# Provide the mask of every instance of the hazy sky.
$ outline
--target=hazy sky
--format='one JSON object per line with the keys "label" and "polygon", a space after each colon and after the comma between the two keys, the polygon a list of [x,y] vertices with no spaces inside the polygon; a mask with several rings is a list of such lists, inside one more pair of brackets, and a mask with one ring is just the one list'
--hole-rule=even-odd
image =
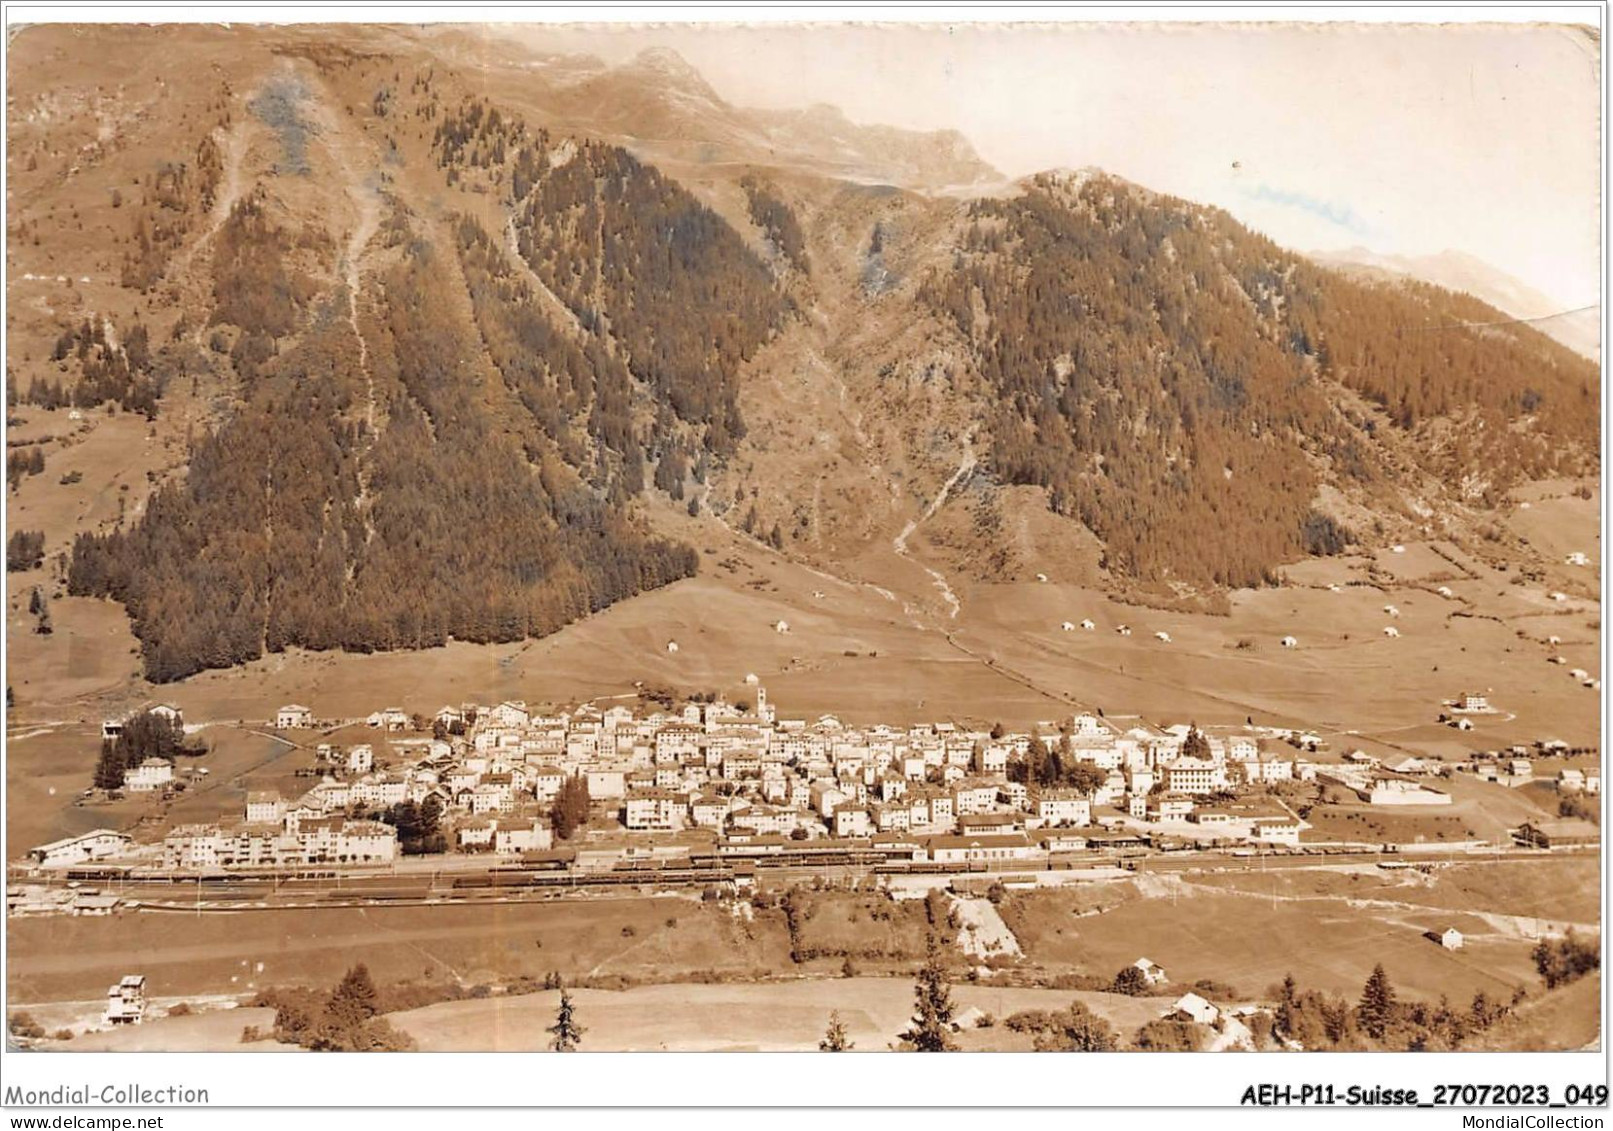
{"label": "hazy sky", "polygon": [[1446,25],[1442,27],[1130,25],[1020,25],[930,26],[706,26],[522,28],[522,37],[551,50],[595,54],[614,64],[651,45],[671,47],[694,65],[723,98],[739,106],[786,107],[832,102],[855,121],[964,132],[984,159],[1012,177],[1047,168],[1094,165],[1159,190],[1224,207],[1245,222],[1297,250],[1328,250],[1360,245],[1386,253],[1421,254],[1456,249],[1475,254],[1571,308],[1599,301],[1599,42],[1595,34],[1565,26]]}

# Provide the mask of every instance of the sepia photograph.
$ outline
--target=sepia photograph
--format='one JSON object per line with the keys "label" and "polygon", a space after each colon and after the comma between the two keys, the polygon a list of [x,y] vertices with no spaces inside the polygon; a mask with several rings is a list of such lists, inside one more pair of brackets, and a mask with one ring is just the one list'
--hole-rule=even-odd
{"label": "sepia photograph", "polygon": [[[6,31],[5,1000],[7,1064],[68,1073],[77,1053],[1110,1053],[1141,1082],[1157,1052],[1249,1052],[1216,1104],[1268,1079],[1332,1079],[1329,1053],[1591,1053],[1569,1089],[1468,1057],[1440,1105],[1606,1105],[1602,978],[1602,10],[1565,20],[1228,19],[817,17],[714,12],[558,21],[513,8],[482,20],[397,6],[322,16],[9,18]],[[897,1085],[910,1058],[873,1058]],[[7,1105],[73,1104],[20,1090]]]}

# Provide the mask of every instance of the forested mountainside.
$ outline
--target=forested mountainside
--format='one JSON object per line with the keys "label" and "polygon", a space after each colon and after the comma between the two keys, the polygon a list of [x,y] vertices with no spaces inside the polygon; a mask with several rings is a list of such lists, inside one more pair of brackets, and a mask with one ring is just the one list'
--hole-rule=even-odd
{"label": "forested mountainside", "polygon": [[[79,536],[68,577],[71,593],[110,596],[127,605],[144,650],[147,678],[160,682],[292,647],[360,650],[428,647],[452,638],[483,643],[543,635],[620,599],[694,573],[694,552],[638,530],[617,502],[580,482],[570,469],[510,443],[464,377],[468,342],[437,296],[458,283],[447,265],[453,250],[412,238],[398,247],[374,297],[378,315],[363,362],[351,328],[327,302],[298,342],[244,376],[244,403],[228,422],[196,447],[185,479],[158,490],[145,513],[123,530]],[[372,423],[365,382],[396,391]],[[563,364],[574,355],[559,348],[551,353]]]}
{"label": "forested mountainside", "polygon": [[[564,164],[554,165],[543,152],[534,160],[547,163],[528,194],[515,203],[520,252],[537,276],[577,315],[585,328],[609,334],[625,356],[630,370],[682,420],[705,427],[706,444],[715,454],[728,455],[744,432],[737,403],[738,370],[783,319],[787,309],[769,271],[726,222],[670,180],[617,147],[584,142]],[[518,163],[532,152],[523,148]]]}
{"label": "forested mountainside", "polygon": [[[1318,268],[1240,226],[1224,213],[1155,195],[1106,175],[1036,177],[1019,195],[970,205],[955,261],[927,281],[920,295],[960,329],[993,393],[989,414],[992,468],[1009,482],[1047,487],[1053,510],[1078,518],[1104,540],[1110,568],[1135,578],[1231,586],[1269,583],[1278,564],[1306,554],[1337,552],[1351,535],[1313,507],[1318,482],[1368,489],[1387,474],[1375,436],[1386,425],[1409,439],[1426,470],[1492,501],[1517,478],[1586,472],[1598,459],[1596,367],[1528,328],[1474,329],[1467,324],[1494,321],[1494,312],[1469,297],[1427,286],[1373,287]],[[1352,409],[1340,390],[1357,394],[1382,414]]]}
{"label": "forested mountainside", "polygon": [[[700,464],[699,440],[720,453],[743,431],[734,401],[734,367],[784,313],[767,272],[731,231],[675,184],[610,147],[585,146],[577,158],[583,177],[541,179],[543,206],[520,225],[571,223],[568,231],[551,230],[538,267],[575,307],[578,330],[559,326],[495,240],[469,214],[421,225],[394,191],[375,194],[387,211],[367,246],[372,278],[363,305],[342,280],[330,288],[296,267],[298,248],[331,254],[331,240],[309,219],[296,234],[270,218],[263,186],[233,204],[211,243],[211,341],[233,368],[240,406],[192,451],[185,479],[164,486],[126,528],[78,537],[68,573],[69,592],[123,601],[143,646],[147,677],[160,682],[292,647],[372,650],[539,637],[616,601],[693,573],[694,550],[651,535],[629,513],[627,501],[644,490],[644,450],[670,468]],[[505,135],[497,112],[473,102],[438,127],[434,145],[451,178],[491,159],[475,142],[509,136],[518,168],[545,167],[544,141],[516,125]],[[491,397],[472,374],[484,359],[514,401]],[[628,354],[604,335],[606,325],[635,349]]]}
{"label": "forested mountainside", "polygon": [[[1099,174],[1047,174],[970,201],[868,182],[868,173],[752,148],[744,113],[714,102],[662,56],[636,67],[528,70],[492,59],[472,68],[405,29],[299,30],[142,31],[166,49],[120,59],[120,88],[159,91],[137,107],[85,88],[64,102],[52,29],[30,29],[14,53],[12,274],[98,251],[112,270],[53,300],[12,304],[7,398],[15,413],[37,408],[201,414],[178,467],[110,521],[48,549],[73,594],[117,599],[129,611],[150,679],[162,682],[289,648],[375,650],[534,637],[698,569],[697,555],[657,517],[674,513],[742,529],[824,567],[893,536],[955,472],[961,435],[979,456],[953,484],[1037,487],[1057,520],[1101,539],[1105,579],[1120,591],[1165,587],[1192,595],[1272,581],[1283,563],[1381,539],[1426,501],[1483,510],[1517,479],[1594,469],[1599,418],[1595,367],[1524,327],[1471,327],[1498,319],[1475,300],[1431,287],[1373,284],[1320,268],[1209,210]],[[949,184],[980,169],[959,139],[890,136],[914,184]],[[790,120],[801,153],[845,133],[847,154],[878,133],[820,113]],[[654,102],[657,146],[622,145],[624,106]],[[667,138],[713,140],[712,161],[655,156]],[[592,128],[582,84],[610,95],[611,138]]]}

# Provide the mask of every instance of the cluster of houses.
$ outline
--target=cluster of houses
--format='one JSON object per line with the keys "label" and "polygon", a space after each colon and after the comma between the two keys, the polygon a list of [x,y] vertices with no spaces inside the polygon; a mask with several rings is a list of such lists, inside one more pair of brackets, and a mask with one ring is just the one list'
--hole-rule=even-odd
{"label": "cluster of houses", "polygon": [[[1531,748],[1522,744],[1499,750],[1474,752],[1471,757],[1455,765],[1453,769],[1472,774],[1481,780],[1516,788],[1538,782],[1548,782],[1561,794],[1599,795],[1601,788],[1600,766],[1594,764],[1581,768],[1570,766],[1562,767],[1554,778],[1536,774]],[[1548,757],[1562,757],[1570,754],[1566,744],[1556,740],[1548,740],[1538,744],[1541,755]]]}
{"label": "cluster of houses", "polygon": [[[174,861],[258,862],[280,853],[314,851],[286,841],[349,813],[434,803],[453,846],[463,851],[514,854],[552,847],[548,811],[568,779],[581,777],[595,809],[608,809],[628,832],[671,833],[698,828],[735,843],[928,834],[927,859],[1013,859],[1035,833],[1120,822],[1177,822],[1205,835],[1296,845],[1302,823],[1279,804],[1205,804],[1206,798],[1254,785],[1314,777],[1315,767],[1286,743],[1253,733],[1209,736],[1196,757],[1183,752],[1191,730],[1083,715],[1038,734],[970,731],[945,722],[905,728],[845,726],[839,719],[781,720],[759,685],[754,709],[717,701],[641,715],[622,705],[540,714],[521,702],[442,708],[432,721],[434,737],[389,739],[396,765],[377,767],[371,745],[317,748],[325,779],[294,802],[269,793],[253,794],[232,846],[196,850],[202,830],[177,830],[169,838]],[[1037,740],[1058,751],[1065,762],[1090,762],[1086,788],[1029,786],[1009,765],[1024,762]],[[395,732],[410,724],[401,709],[371,715],[371,726]],[[281,723],[311,720],[312,710],[294,704],[276,713]],[[332,851],[368,860],[372,837],[364,831],[358,845]]]}
{"label": "cluster of houses", "polygon": [[[1191,728],[1078,715],[1062,727],[1044,723],[1034,734],[973,731],[943,722],[910,727],[850,726],[829,715],[813,721],[781,719],[758,684],[754,708],[717,701],[640,714],[622,705],[540,713],[521,702],[445,707],[431,720],[431,736],[411,732],[424,721],[389,707],[366,720],[388,734],[382,763],[371,743],[316,747],[317,783],[297,798],[266,790],[249,793],[239,821],[177,826],[161,842],[163,866],[187,870],[392,862],[402,851],[396,827],[375,818],[406,804],[433,808],[448,846],[457,851],[515,856],[555,846],[549,813],[568,779],[585,780],[593,813],[610,812],[628,833],[705,832],[726,852],[755,855],[805,841],[901,841],[895,856],[944,865],[1019,861],[1053,852],[1142,844],[1137,825],[1152,825],[1191,839],[1297,845],[1303,823],[1273,798],[1234,797],[1246,787],[1315,778],[1317,767],[1272,732],[1218,734],[1190,747]],[[32,859],[44,865],[71,865],[123,855],[133,848],[127,834],[99,830],[34,849]],[[1022,768],[1039,742],[1056,751],[1064,766],[1085,763],[1082,786],[1028,784]],[[274,722],[289,731],[315,724],[313,710],[295,703],[277,710]]]}
{"label": "cluster of houses", "polygon": [[[592,815],[589,842],[611,835],[597,820],[608,813],[625,834],[695,834],[722,856],[747,857],[856,843],[898,860],[967,866],[1033,860],[1061,852],[1124,850],[1170,840],[1298,847],[1304,824],[1267,785],[1310,780],[1346,789],[1373,806],[1450,805],[1452,796],[1429,780],[1458,768],[1514,783],[1529,780],[1530,762],[1522,756],[1453,767],[1412,757],[1384,760],[1353,750],[1339,762],[1312,762],[1313,738],[1253,727],[1213,732],[1084,714],[1022,732],[971,730],[945,721],[905,727],[847,725],[837,718],[782,719],[752,676],[755,707],[713,701],[642,713],[622,705],[541,713],[518,701],[444,708],[428,721],[391,707],[368,717],[385,742],[317,746],[312,787],[298,797],[254,790],[236,822],[174,827],[160,845],[164,866],[179,869],[390,863],[402,852],[394,813],[408,805],[433,813],[432,827],[451,851],[514,856],[556,848],[550,813],[568,781],[585,781]],[[103,829],[35,848],[31,858],[46,866],[73,865],[124,855],[133,848],[129,835]],[[1600,792],[1598,771],[1567,769],[1556,782],[1562,792]],[[1026,768],[1050,751],[1065,771],[1057,783],[1041,785]],[[312,709],[290,704],[274,716],[286,731],[314,723]],[[1485,711],[1483,697],[1470,694],[1452,705],[1467,711]]]}
{"label": "cluster of houses", "polygon": [[1328,766],[1316,775],[1319,782],[1352,791],[1360,801],[1379,806],[1440,806],[1452,804],[1451,794],[1427,783],[1426,777],[1436,772],[1436,766],[1412,755],[1386,761],[1361,751],[1351,751],[1340,764]]}
{"label": "cluster of houses", "polygon": [[6,908],[8,916],[23,917],[62,915],[77,917],[98,917],[112,915],[123,907],[123,900],[115,894],[88,887],[62,887],[44,884],[8,884],[6,888]]}

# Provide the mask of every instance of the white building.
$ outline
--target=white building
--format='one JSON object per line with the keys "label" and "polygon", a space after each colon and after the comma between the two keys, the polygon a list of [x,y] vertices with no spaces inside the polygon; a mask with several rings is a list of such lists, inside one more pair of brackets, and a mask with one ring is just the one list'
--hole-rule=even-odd
{"label": "white building", "polygon": [[1164,969],[1144,956],[1132,963],[1136,968],[1142,971],[1149,985],[1160,985],[1169,981]]}
{"label": "white building", "polygon": [[401,730],[409,725],[409,716],[399,707],[389,707],[374,713],[368,717],[367,722],[370,727],[391,730]]}
{"label": "white building", "polygon": [[156,790],[173,781],[174,776],[172,763],[159,758],[152,757],[144,760],[137,766],[127,772],[125,776],[124,788],[131,792],[147,792]]}
{"label": "white building", "polygon": [[132,837],[128,834],[103,828],[36,847],[29,851],[30,858],[46,866],[67,866],[115,856],[127,850],[132,843]]}
{"label": "white building", "polygon": [[322,863],[374,864],[395,861],[399,849],[395,828],[380,822],[352,820],[336,815],[299,820],[295,833],[251,825],[227,830],[213,825],[180,826],[170,831],[163,843],[165,868],[196,870],[241,867],[262,867]]}
{"label": "white building", "polygon": [[146,1008],[146,980],[143,974],[125,975],[119,982],[108,989],[105,1021],[111,1025],[138,1024],[143,1020]]}
{"label": "white building", "polygon": [[630,793],[626,797],[624,807],[624,823],[628,829],[646,831],[675,831],[682,827],[683,804],[677,795],[668,790],[651,789]]}
{"label": "white building", "polygon": [[284,816],[286,807],[281,795],[276,791],[252,791],[247,794],[245,810],[245,819],[248,824],[269,824],[280,825]]}
{"label": "white building", "polygon": [[1165,790],[1175,793],[1202,794],[1212,792],[1226,785],[1224,767],[1212,761],[1204,761],[1193,759],[1180,759],[1164,768]]}
{"label": "white building", "polygon": [[314,724],[314,717],[312,709],[305,706],[295,704],[279,707],[276,716],[276,729],[304,729],[311,728]]}
{"label": "white building", "polygon": [[1295,847],[1300,844],[1301,822],[1291,817],[1264,816],[1252,821],[1250,835],[1257,842]]}
{"label": "white building", "polygon": [[1214,1025],[1220,1016],[1220,1010],[1206,999],[1196,993],[1189,992],[1178,999],[1166,1014],[1167,1017],[1178,1017],[1204,1025]]}
{"label": "white building", "polygon": [[1054,789],[1044,791],[1037,799],[1037,816],[1046,826],[1085,826],[1091,824],[1091,801],[1086,795],[1075,789]]}
{"label": "white building", "polygon": [[927,843],[928,859],[939,864],[987,863],[1024,860],[1031,857],[1034,848],[1023,834],[952,836],[931,837]]}
{"label": "white building", "polygon": [[1372,782],[1366,798],[1372,805],[1399,806],[1438,806],[1451,804],[1452,797],[1447,793],[1424,786],[1419,783],[1398,778],[1381,778]]}
{"label": "white building", "polygon": [[553,846],[553,834],[549,826],[541,821],[534,820],[529,823],[516,824],[512,822],[507,828],[501,824],[494,830],[494,851],[501,855],[512,855],[532,851],[546,851]]}
{"label": "white building", "polygon": [[619,767],[592,767],[587,769],[586,776],[589,797],[594,800],[620,798],[626,796],[626,771]]}

